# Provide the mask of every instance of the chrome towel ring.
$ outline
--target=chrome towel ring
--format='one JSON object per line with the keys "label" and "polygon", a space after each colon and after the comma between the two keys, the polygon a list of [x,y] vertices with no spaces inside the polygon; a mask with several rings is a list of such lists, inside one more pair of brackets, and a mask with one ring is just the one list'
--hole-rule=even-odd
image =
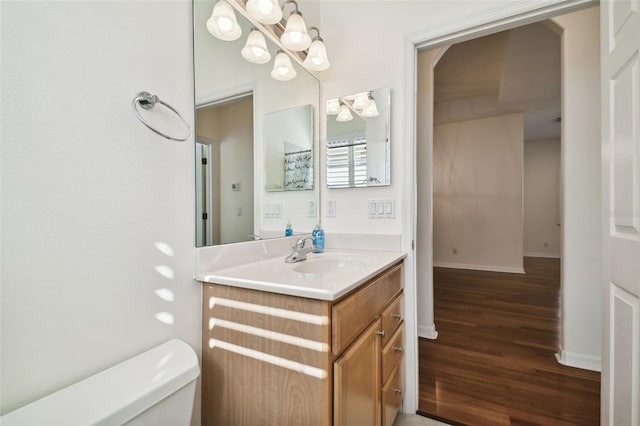
{"label": "chrome towel ring", "polygon": [[[186,141],[191,135],[191,129],[189,125],[179,112],[171,106],[162,100],[156,95],[152,95],[146,91],[142,91],[133,99],[132,106],[133,110],[139,120],[149,129],[159,135],[171,140],[178,141]],[[146,110],[150,110],[158,103],[159,103],[173,112],[177,115],[188,130],[188,134],[184,138],[178,137],[173,137],[165,134],[152,127],[141,115],[138,106]]]}

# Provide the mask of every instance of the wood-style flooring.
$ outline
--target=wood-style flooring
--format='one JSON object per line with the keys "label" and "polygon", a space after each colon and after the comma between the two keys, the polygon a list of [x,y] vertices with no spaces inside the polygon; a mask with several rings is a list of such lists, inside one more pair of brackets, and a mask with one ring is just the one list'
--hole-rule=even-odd
{"label": "wood-style flooring", "polygon": [[559,331],[559,291],[560,263],[558,259],[524,258],[525,275],[439,268],[434,268],[434,288],[435,322],[438,332],[437,340],[419,339],[419,376],[420,390],[419,413],[454,424],[477,425],[599,425],[600,407],[600,373],[559,365],[554,356],[558,349]]}

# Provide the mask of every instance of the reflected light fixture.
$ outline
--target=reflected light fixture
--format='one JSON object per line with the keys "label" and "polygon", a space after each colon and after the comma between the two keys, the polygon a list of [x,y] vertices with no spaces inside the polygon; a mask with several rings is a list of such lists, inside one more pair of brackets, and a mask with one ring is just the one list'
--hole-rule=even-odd
{"label": "reflected light fixture", "polygon": [[339,112],[336,118],[336,121],[341,122],[345,122],[350,121],[354,118],[353,117],[349,108],[343,103],[341,103],[340,107]]}
{"label": "reflected light fixture", "polygon": [[242,32],[236,18],[235,12],[226,0],[218,0],[214,7],[211,15],[206,24],[208,31],[214,36],[221,40],[228,41],[232,41],[236,40],[241,36]]}
{"label": "reflected light fixture", "polygon": [[241,54],[244,59],[252,63],[259,64],[265,64],[271,60],[271,56],[267,48],[266,41],[263,34],[255,28],[253,28],[248,37],[245,45],[241,51]]}
{"label": "reflected light fixture", "polygon": [[369,101],[368,105],[364,108],[360,114],[361,116],[366,117],[374,117],[379,115],[379,112],[377,108],[377,105],[370,91],[368,94],[368,101]]}
{"label": "reflected light fixture", "polygon": [[326,114],[329,115],[335,115],[339,113],[340,108],[340,104],[338,100],[339,99],[333,99],[328,101],[327,100],[326,109]]}
{"label": "reflected light fixture", "polygon": [[353,103],[353,107],[358,110],[362,110],[368,106],[370,102],[369,98],[368,93],[364,92],[356,95]]}
{"label": "reflected light fixture", "polygon": [[317,36],[313,38],[313,40],[310,46],[306,57],[303,64],[309,69],[315,71],[323,71],[329,68],[330,66],[325,46],[323,40],[320,35],[319,29],[316,27],[311,27],[308,31],[314,30],[317,32]]}
{"label": "reflected light fixture", "polygon": [[307,31],[306,24],[300,12],[299,12],[297,3],[293,0],[289,0],[283,4],[283,9],[288,4],[294,4],[295,10],[290,14],[286,24],[285,30],[281,36],[280,40],[285,48],[294,51],[302,51],[310,47],[312,41]]}
{"label": "reflected light fixture", "polygon": [[283,16],[283,12],[278,3],[278,0],[249,0],[246,4],[246,9],[249,14],[260,23],[272,25],[280,22]]}
{"label": "reflected light fixture", "polygon": [[283,81],[287,81],[292,79],[296,77],[296,72],[292,65],[291,61],[288,55],[283,51],[279,50],[276,56],[274,61],[274,65],[273,69],[271,73],[271,77],[277,80]]}

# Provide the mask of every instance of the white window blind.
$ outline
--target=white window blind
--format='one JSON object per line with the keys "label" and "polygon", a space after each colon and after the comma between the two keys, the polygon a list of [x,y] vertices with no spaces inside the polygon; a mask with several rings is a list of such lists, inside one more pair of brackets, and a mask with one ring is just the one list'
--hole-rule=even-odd
{"label": "white window blind", "polygon": [[367,172],[366,138],[359,137],[350,142],[348,139],[329,141],[327,144],[327,181],[329,187],[339,187],[366,186]]}

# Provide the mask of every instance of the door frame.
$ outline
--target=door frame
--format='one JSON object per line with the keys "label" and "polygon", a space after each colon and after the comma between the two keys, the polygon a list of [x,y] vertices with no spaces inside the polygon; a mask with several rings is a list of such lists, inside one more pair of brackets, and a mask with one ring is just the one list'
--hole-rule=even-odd
{"label": "door frame", "polygon": [[[547,19],[556,16],[598,5],[597,0],[527,0],[500,6],[483,13],[456,20],[444,25],[405,36],[404,49],[404,94],[405,104],[404,139],[409,142],[405,145],[404,203],[403,234],[410,237],[403,240],[403,248],[408,253],[405,263],[406,282],[407,318],[414,318],[407,328],[405,378],[406,376],[406,396],[402,412],[415,413],[419,405],[418,330],[418,296],[421,296],[428,309],[426,332],[434,338],[437,334],[433,320],[433,279],[428,279],[419,295],[416,271],[416,253],[415,249],[417,218],[417,180],[416,176],[417,122],[417,55],[419,50],[442,47]],[[427,268],[432,267],[432,253],[422,261],[428,263]],[[431,140],[431,147],[427,148],[431,154],[433,149]],[[432,248],[432,237],[427,246]],[[433,195],[431,190],[431,209]],[[428,218],[432,220],[432,211]]]}

